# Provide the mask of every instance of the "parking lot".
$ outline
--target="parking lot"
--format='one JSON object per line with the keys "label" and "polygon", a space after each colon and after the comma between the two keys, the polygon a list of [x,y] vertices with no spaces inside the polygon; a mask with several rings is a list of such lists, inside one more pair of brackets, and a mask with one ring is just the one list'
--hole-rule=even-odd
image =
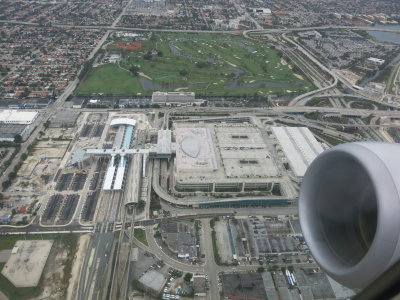
{"label": "parking lot", "polygon": [[82,190],[85,184],[87,178],[87,174],[83,173],[64,173],[66,174],[62,174],[58,177],[57,182],[55,188],[58,191],[63,191],[70,190],[77,191]]}
{"label": "parking lot", "polygon": [[[279,256],[282,259],[292,260],[292,255],[303,260],[308,258],[303,244],[303,240],[298,237],[299,233],[293,231],[293,227],[288,219],[282,219],[272,218],[265,216],[253,216],[246,218],[225,218],[216,224],[217,237],[219,253],[224,261],[232,261],[235,255],[237,259],[246,258],[253,258],[260,259],[262,263],[267,263],[275,261],[271,257]],[[296,221],[292,222],[297,225]]]}
{"label": "parking lot", "polygon": [[64,195],[60,194],[56,194],[51,196],[41,217],[42,224],[47,225],[59,225],[66,224],[71,221],[80,197],[78,194],[72,194]]}

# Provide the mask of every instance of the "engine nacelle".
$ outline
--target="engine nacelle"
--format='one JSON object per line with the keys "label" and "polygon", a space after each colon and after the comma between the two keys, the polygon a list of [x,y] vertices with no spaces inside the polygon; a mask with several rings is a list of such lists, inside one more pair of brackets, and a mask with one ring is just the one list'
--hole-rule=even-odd
{"label": "engine nacelle", "polygon": [[299,201],[299,216],[304,237],[314,257],[323,270],[334,279],[344,285],[353,288],[364,288],[391,266],[400,259],[400,144],[369,142],[342,144],[324,152],[315,159],[306,172],[301,187]]}

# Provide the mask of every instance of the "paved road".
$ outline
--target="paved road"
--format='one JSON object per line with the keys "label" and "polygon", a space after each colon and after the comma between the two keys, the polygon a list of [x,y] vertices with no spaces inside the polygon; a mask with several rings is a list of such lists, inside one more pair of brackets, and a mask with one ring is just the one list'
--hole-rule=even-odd
{"label": "paved road", "polygon": [[[68,28],[91,29],[98,29],[132,31],[153,32],[192,33],[200,33],[223,34],[233,34],[244,33],[248,34],[253,33],[273,33],[294,32],[301,31],[320,30],[343,29],[363,30],[374,31],[391,32],[396,33],[400,33],[400,30],[396,28],[383,28],[368,26],[316,26],[312,27],[292,28],[259,29],[249,30],[241,31],[243,30],[231,30],[227,31],[221,30],[190,30],[168,29],[150,29],[134,27],[127,27],[105,26],[93,26],[89,25],[85,26],[79,26],[60,24],[50,24],[54,27]],[[40,23],[18,21],[10,20],[0,20],[0,23],[13,24],[27,25],[34,26],[40,26]]]}
{"label": "paved road", "polygon": [[[187,206],[194,205],[198,205],[204,203],[206,204],[212,202],[216,202],[211,200],[207,197],[203,196],[191,197],[177,198],[161,187],[159,182],[160,172],[160,159],[154,159],[153,166],[153,173],[152,186],[156,194],[162,199],[168,202],[178,205]],[[269,199],[276,200],[274,199],[291,200],[295,199],[289,199],[284,196],[270,196],[250,196],[230,198],[218,198],[217,201],[222,203],[225,202],[237,201],[256,200],[264,200]]]}
{"label": "paved road", "polygon": [[[132,239],[138,247],[145,251],[152,253],[159,259],[164,261],[168,265],[176,269],[181,270],[184,272],[188,272],[202,274],[207,274],[209,278],[209,284],[210,288],[208,294],[208,300],[215,300],[220,299],[220,292],[218,286],[218,274],[223,273],[241,272],[250,271],[256,271],[259,266],[258,264],[248,265],[239,265],[234,267],[230,266],[220,266],[215,263],[211,235],[212,228],[211,230],[209,223],[210,219],[202,219],[201,236],[201,241],[205,256],[205,263],[201,265],[190,265],[177,260],[167,255],[155,240],[154,235],[153,226],[146,226],[145,229],[148,246],[143,244],[135,238]],[[301,263],[299,264],[294,264],[298,267],[303,268],[317,267],[313,262],[312,264]],[[288,267],[287,264],[279,263],[276,265]]]}
{"label": "paved road", "polygon": [[[0,185],[8,179],[9,173],[13,170],[15,166],[21,159],[21,155],[27,151],[28,146],[34,142],[40,131],[43,131],[44,127],[44,123],[49,120],[56,113],[60,110],[65,101],[72,93],[75,89],[79,83],[79,79],[77,78],[70,82],[64,91],[47,109],[38,119],[35,123],[37,126],[35,130],[31,134],[25,142],[21,144],[21,149],[15,157],[9,166],[4,172],[0,178]],[[87,58],[88,60],[94,57],[98,50],[104,42],[108,36],[109,32],[107,32],[99,41]]]}
{"label": "paved road", "polygon": [[77,296],[77,300],[98,299],[100,295],[101,288],[104,284],[104,278],[109,260],[114,237],[114,233],[111,232],[96,233],[90,241],[87,249],[87,253],[81,271]]}
{"label": "paved road", "polygon": [[214,257],[214,253],[211,235],[212,230],[210,226],[210,219],[205,219],[201,221],[202,227],[201,229],[202,233],[202,247],[205,254],[206,261],[205,262],[204,272],[208,275],[209,279],[209,284],[210,288],[208,294],[209,300],[220,299],[220,296],[218,286],[218,277],[219,269],[215,261]]}

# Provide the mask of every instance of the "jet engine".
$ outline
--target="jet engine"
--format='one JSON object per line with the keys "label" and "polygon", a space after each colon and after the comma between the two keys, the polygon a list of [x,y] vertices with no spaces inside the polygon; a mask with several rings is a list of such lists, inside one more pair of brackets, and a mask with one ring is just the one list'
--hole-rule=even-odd
{"label": "jet engine", "polygon": [[359,142],[340,145],[332,148],[319,155],[312,163],[305,174],[301,187],[299,199],[299,212],[300,222],[305,239],[316,261],[327,274],[340,283],[351,288],[364,288],[376,279],[386,270],[399,260],[400,254],[400,144],[395,144],[372,142]]}

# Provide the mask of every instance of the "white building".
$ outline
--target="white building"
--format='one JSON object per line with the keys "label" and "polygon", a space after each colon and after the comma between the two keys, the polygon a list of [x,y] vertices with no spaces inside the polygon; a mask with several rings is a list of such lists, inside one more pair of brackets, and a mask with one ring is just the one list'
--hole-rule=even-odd
{"label": "white building", "polygon": [[191,104],[195,102],[195,93],[193,92],[153,92],[152,97],[152,103],[155,104],[165,105],[174,104]]}
{"label": "white building", "polygon": [[12,124],[27,125],[31,124],[35,121],[38,116],[38,112],[31,111],[9,110],[4,110],[0,111],[0,123],[8,124]]}
{"label": "white building", "polygon": [[251,12],[258,14],[270,14],[273,12],[270,9],[266,8],[251,8],[251,10],[250,8]]}
{"label": "white building", "polygon": [[272,131],[278,140],[289,162],[291,168],[296,176],[303,177],[308,167],[317,156],[324,151],[320,143],[315,138],[309,129],[305,127],[272,127]]}
{"label": "white building", "polygon": [[371,57],[370,56],[367,60],[372,63],[379,65],[383,65],[385,62],[385,60],[377,58]]}

